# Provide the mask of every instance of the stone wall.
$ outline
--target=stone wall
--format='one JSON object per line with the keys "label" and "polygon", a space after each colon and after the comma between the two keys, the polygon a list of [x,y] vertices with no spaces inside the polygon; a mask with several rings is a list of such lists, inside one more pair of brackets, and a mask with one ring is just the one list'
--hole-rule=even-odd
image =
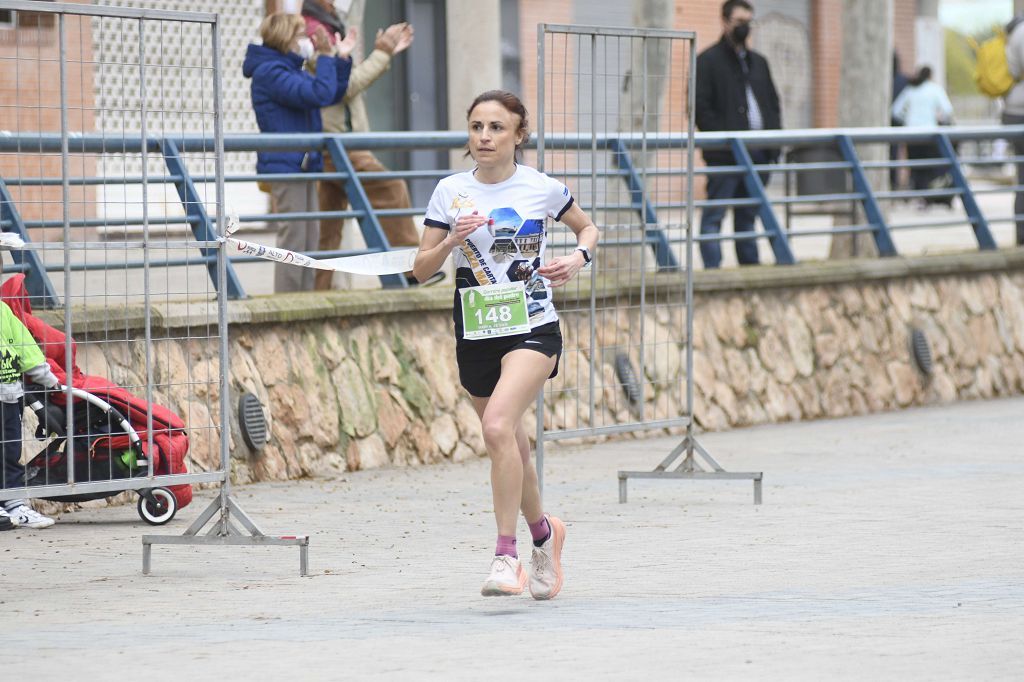
{"label": "stone wall", "polygon": [[[958,400],[1024,393],[1024,250],[902,259],[851,261],[698,273],[697,277],[694,349],[695,417],[701,428],[713,430],[769,422],[843,416]],[[462,460],[484,455],[478,420],[457,378],[450,321],[451,289],[406,291],[369,291],[279,296],[230,303],[230,356],[233,405],[240,390],[255,393],[267,410],[272,440],[260,453],[250,452],[239,435],[236,414],[230,415],[236,481],[279,480],[339,471]],[[215,362],[184,343],[175,352],[159,351],[156,375],[218,371]],[[678,344],[680,361],[650,369],[682,382],[684,329],[679,316],[654,321]],[[913,365],[908,331],[916,326],[927,335],[935,370],[927,377]],[[604,343],[635,344],[637,317],[600,332]],[[216,467],[216,451],[201,441],[193,444],[194,470]],[[684,407],[652,394],[648,397],[658,417],[678,415]],[[184,323],[171,309],[153,308],[153,325],[171,328]],[[162,397],[179,413],[205,415],[202,405],[187,405],[173,393]],[[119,367],[126,357],[105,357],[111,376],[140,373],[139,368]],[[682,286],[678,279],[660,279],[659,287]],[[548,419],[567,412],[556,405],[549,405]],[[197,397],[216,405],[216,390]]]}

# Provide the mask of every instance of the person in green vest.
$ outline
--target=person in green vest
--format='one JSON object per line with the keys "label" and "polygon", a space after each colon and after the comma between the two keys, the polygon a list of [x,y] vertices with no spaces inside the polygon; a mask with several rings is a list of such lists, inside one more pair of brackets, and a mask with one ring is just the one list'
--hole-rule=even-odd
{"label": "person in green vest", "polygon": [[[27,376],[31,382],[47,388],[57,388],[59,384],[37,343],[23,323],[18,319],[6,303],[0,301],[0,423],[2,427],[2,470],[0,474],[0,488],[17,488],[25,485],[25,467],[21,464],[22,450],[22,422],[24,407],[24,391],[22,376]],[[0,531],[21,527],[40,529],[54,525],[54,520],[36,511],[23,499],[11,499],[0,505]]]}

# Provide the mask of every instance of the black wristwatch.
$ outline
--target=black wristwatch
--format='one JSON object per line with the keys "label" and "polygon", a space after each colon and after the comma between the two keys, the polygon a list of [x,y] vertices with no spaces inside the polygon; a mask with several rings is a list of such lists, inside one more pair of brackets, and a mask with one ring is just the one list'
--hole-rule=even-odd
{"label": "black wristwatch", "polygon": [[582,253],[585,260],[585,265],[589,265],[592,261],[592,257],[588,248],[583,246],[579,246],[575,249]]}

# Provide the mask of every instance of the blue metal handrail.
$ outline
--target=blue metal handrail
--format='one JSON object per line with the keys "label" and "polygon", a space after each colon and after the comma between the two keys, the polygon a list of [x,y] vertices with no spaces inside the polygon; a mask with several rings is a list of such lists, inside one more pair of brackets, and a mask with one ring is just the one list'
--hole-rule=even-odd
{"label": "blue metal handrail", "polygon": [[[980,193],[1024,190],[1018,185],[994,190],[970,188],[962,164],[989,165],[1024,162],[1024,158],[957,157],[956,142],[1022,138],[1024,126],[827,129],[695,133],[694,147],[704,150],[732,150],[735,165],[693,168],[695,175],[743,175],[750,199],[693,200],[695,208],[756,206],[766,231],[726,235],[701,235],[697,241],[725,241],[740,238],[768,238],[779,264],[795,263],[788,238],[812,234],[871,233],[881,256],[897,255],[889,231],[968,223],[982,249],[996,248],[989,224],[1024,219],[1024,215],[987,219],[974,197]],[[467,133],[439,131],[330,134],[241,134],[224,136],[224,152],[319,150],[331,155],[336,172],[225,176],[225,182],[340,180],[345,183],[351,210],[286,214],[245,214],[241,222],[262,222],[286,219],[357,218],[370,253],[391,248],[379,225],[379,218],[423,214],[423,208],[374,210],[367,199],[362,183],[380,179],[440,178],[452,172],[447,169],[356,173],[349,162],[346,150],[459,149],[467,144]],[[645,236],[630,243],[650,245],[661,270],[679,268],[669,245],[680,240],[667,238],[658,226],[658,209],[686,209],[686,200],[655,202],[648,196],[631,155],[641,150],[686,149],[687,137],[684,133],[636,133],[606,134],[575,133],[545,135],[545,150],[597,149],[612,154],[614,165],[595,174],[623,182],[628,192],[628,203],[595,205],[595,210],[632,210],[644,219]],[[147,136],[145,149],[164,158],[168,173],[143,177],[73,177],[66,180],[72,186],[160,183],[175,185],[186,215],[180,218],[145,218],[146,224],[187,224],[202,245],[200,257],[170,260],[165,265],[204,263],[214,275],[216,250],[206,245],[215,238],[215,216],[209,215],[194,185],[216,180],[208,175],[191,175],[184,158],[191,153],[212,153],[215,148],[211,135]],[[817,230],[782,230],[772,206],[822,202],[849,201],[861,203],[868,223]],[[758,174],[765,172],[801,172],[845,170],[852,179],[853,191],[775,198],[768,195]],[[962,220],[888,225],[879,201],[959,195],[967,216]],[[865,171],[892,168],[947,168],[954,183],[949,189],[874,192]],[[0,178],[0,229],[18,232],[28,242],[30,229],[62,226],[64,221],[24,220],[14,203],[9,186],[61,186],[63,177]],[[753,163],[750,151],[791,146],[830,146],[840,151],[842,161],[766,164]],[[71,154],[141,153],[144,145],[140,137],[74,134],[66,141]],[[856,145],[917,143],[934,142],[942,156],[936,158],[893,161],[861,161]],[[0,153],[60,153],[63,138],[55,133],[4,133],[0,133]],[[58,302],[43,263],[33,251],[26,251],[13,268],[29,273],[27,284],[36,305],[51,306]],[[73,219],[71,227],[143,225],[143,217],[113,219]],[[246,296],[231,264],[252,261],[232,256],[228,265],[228,294],[235,299]],[[686,168],[658,168],[642,175],[658,177],[686,172]],[[393,287],[405,286],[404,278],[389,275],[382,284]],[[577,171],[565,175],[585,178],[595,172]],[[333,251],[317,254],[326,257],[355,252]],[[125,263],[127,267],[142,267],[142,261]],[[526,147],[536,148],[534,135]]]}

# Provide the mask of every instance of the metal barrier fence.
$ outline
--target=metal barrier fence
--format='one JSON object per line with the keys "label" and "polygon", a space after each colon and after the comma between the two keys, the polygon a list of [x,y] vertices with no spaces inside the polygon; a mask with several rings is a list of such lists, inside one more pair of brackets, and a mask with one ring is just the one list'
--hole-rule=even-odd
{"label": "metal barrier fence", "polygon": [[[979,202],[979,197],[1024,191],[1004,174],[997,183],[985,178],[1024,159],[1013,154],[991,155],[992,144],[981,154],[982,144],[1022,138],[1024,125],[926,128],[821,129],[694,134],[694,149],[732,149],[738,160],[734,166],[693,167],[697,177],[728,174],[743,175],[750,196],[746,199],[694,199],[693,208],[756,206],[764,229],[744,234],[696,235],[697,243],[745,238],[768,240],[776,263],[796,263],[791,242],[805,238],[861,233],[871,234],[881,256],[898,254],[901,234],[924,229],[972,230],[979,249],[996,247],[995,227],[1006,226],[1006,235],[1023,215],[1014,215],[1012,196],[1005,199],[1005,212],[988,215]],[[87,126],[69,128],[68,152],[98,160],[73,169],[66,179],[43,163],[0,166],[0,227],[38,242],[64,225],[62,217],[41,210],[43,192],[66,185],[83,200],[67,225],[89,237],[92,230],[139,229],[145,221],[152,230],[189,230],[199,242],[209,241],[216,230],[216,215],[207,201],[215,176],[194,161],[215,144],[213,137],[194,133],[191,122],[181,121],[181,133],[147,131],[146,153],[151,164],[147,177],[111,162],[110,158],[142,155],[142,137],[78,132]],[[373,210],[361,190],[363,183],[377,179],[441,178],[452,172],[448,169],[351,173],[346,150],[458,149],[466,144],[465,132],[399,132],[331,135],[225,135],[224,150],[229,153],[290,149],[321,150],[331,154],[341,171],[317,174],[225,175],[227,187],[264,180],[344,179],[352,207],[346,211],[277,214],[239,210],[242,224],[313,218],[352,218],[357,220],[367,249],[314,252],[313,257],[334,257],[389,249],[378,219],[398,215],[422,215],[424,208]],[[543,145],[548,151],[594,145],[596,151],[615,151],[616,163],[597,169],[596,176],[609,187],[621,186],[616,199],[595,204],[600,210],[643,213],[648,223],[678,222],[689,206],[683,195],[670,190],[670,179],[686,175],[684,163],[645,169],[636,160],[645,153],[684,155],[688,135],[664,129],[641,135],[633,131],[603,131],[598,135],[545,131]],[[0,154],[8,157],[57,158],[64,142],[59,134],[0,129]],[[26,272],[35,304],[53,306],[58,292],[48,273],[61,271],[63,264],[38,256],[16,257],[14,269]],[[215,281],[215,253],[184,249],[149,265],[174,268],[178,279],[194,280],[204,268]],[[906,201],[951,201],[957,197],[961,206],[950,216],[925,216],[893,223],[885,208]],[[925,189],[890,189],[882,180],[886,170],[901,171],[943,170],[944,185]],[[905,145],[933,150],[931,156],[883,161],[861,161],[857,149],[869,146]],[[661,269],[680,259],[683,243],[662,236],[654,227],[643,239],[656,253],[649,266]],[[803,229],[789,224],[802,206],[819,215],[846,215],[846,222]],[[251,257],[231,257],[226,288],[231,299],[246,296],[236,266],[259,261]],[[137,197],[144,183],[166,197],[160,214],[144,215]],[[767,148],[786,150],[779,164],[753,164],[749,151]],[[126,251],[121,265],[128,270],[143,268],[143,260],[136,252]],[[74,274],[103,269],[106,265],[90,262],[71,264]],[[756,182],[758,174],[771,172],[778,189]],[[566,178],[590,178],[589,169],[567,170]],[[405,287],[403,278],[390,277],[384,286]],[[232,191],[227,190],[227,210],[249,208],[232,206]],[[663,183],[663,190],[646,191],[649,184]],[[534,135],[527,148],[536,151],[539,139]]]}
{"label": "metal barrier fence", "polygon": [[[62,386],[27,393],[28,412],[20,404],[4,403],[4,463],[0,500],[36,498],[68,502],[111,497],[125,491],[137,491],[139,515],[152,525],[163,525],[191,500],[194,484],[216,484],[221,493],[181,537],[143,536],[144,573],[148,573],[152,544],[299,544],[302,573],[306,572],[306,538],[266,538],[230,499],[229,446],[231,423],[227,321],[228,263],[216,230],[225,223],[218,18],[213,14],[0,0],[0,9],[38,16],[39,35],[25,46],[21,30],[13,50],[0,56],[0,67],[18,79],[16,96],[0,103],[0,128],[9,129],[0,152],[3,231],[36,237],[11,252],[19,273],[3,283],[4,314],[3,355],[9,383],[38,361],[41,349]],[[141,228],[138,238],[96,240],[88,230],[95,221],[135,221]],[[196,233],[175,239],[152,228],[185,213]],[[203,277],[178,278],[163,264],[180,260],[201,262]],[[121,132],[104,136],[99,147],[81,144],[81,130],[93,127]],[[46,144],[28,144],[21,129],[56,129]],[[102,58],[91,52],[92,36],[116,45],[116,54]],[[172,139],[187,130],[209,131],[198,140],[179,147]],[[180,106],[181,83],[186,80],[197,90],[191,107]],[[186,166],[207,179],[198,187],[187,174]],[[19,439],[10,438],[15,418],[24,427]],[[207,536],[198,533],[215,516],[217,521]],[[109,87],[109,71],[116,72],[117,87]],[[231,521],[235,519],[250,533],[244,535]],[[160,138],[156,147],[141,142]],[[32,336],[19,337],[23,325]]]}
{"label": "metal barrier fence", "polygon": [[[538,167],[569,185],[576,200],[602,230],[602,239],[590,271],[556,292],[555,301],[562,318],[563,350],[559,375],[547,384],[537,402],[537,467],[542,485],[545,442],[658,429],[685,429],[685,439],[653,472],[619,472],[620,502],[626,502],[627,478],[737,478],[754,480],[755,503],[760,503],[761,472],[727,473],[695,440],[693,412],[693,302],[694,130],[695,33],[683,31],[552,25],[538,27],[539,57]],[[576,245],[572,232],[549,224],[549,242],[556,250],[569,251]],[[670,202],[684,210],[657,214],[659,202]],[[662,137],[662,131],[688,130],[688,134]],[[572,140],[576,143],[548,145],[551,140]]]}

